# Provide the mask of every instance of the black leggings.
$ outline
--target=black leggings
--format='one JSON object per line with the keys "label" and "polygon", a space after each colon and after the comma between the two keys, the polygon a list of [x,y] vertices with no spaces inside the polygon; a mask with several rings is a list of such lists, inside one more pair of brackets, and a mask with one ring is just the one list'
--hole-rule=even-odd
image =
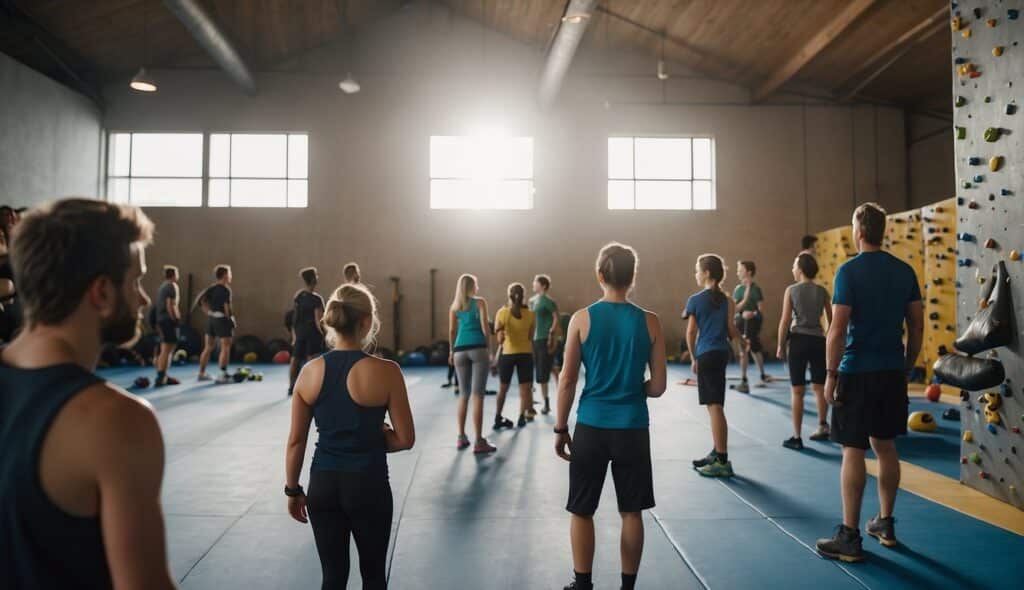
{"label": "black leggings", "polygon": [[355,538],[364,590],[386,589],[386,565],[393,513],[393,498],[386,472],[379,473],[326,471],[311,471],[307,506],[323,573],[322,590],[346,589],[350,566],[350,535]]}

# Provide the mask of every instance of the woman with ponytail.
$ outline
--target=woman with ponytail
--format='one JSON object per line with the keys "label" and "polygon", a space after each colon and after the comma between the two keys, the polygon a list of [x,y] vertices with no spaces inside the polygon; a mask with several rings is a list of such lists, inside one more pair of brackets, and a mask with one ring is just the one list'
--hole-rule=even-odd
{"label": "woman with ponytail", "polygon": [[512,422],[502,416],[502,411],[513,373],[517,374],[520,404],[520,412],[516,426],[523,427],[529,421],[533,421],[533,398],[532,394],[534,365],[532,339],[535,321],[534,313],[524,304],[525,288],[521,283],[514,283],[508,286],[508,303],[497,312],[495,319],[495,329],[500,353],[498,362],[500,385],[497,397],[494,429],[508,428],[513,426]]}
{"label": "woman with ponytail", "polygon": [[458,280],[455,295],[449,311],[449,341],[451,345],[449,364],[454,365],[457,373],[460,395],[458,406],[457,423],[458,429],[457,448],[461,450],[471,446],[465,431],[469,397],[473,397],[473,418],[475,433],[474,454],[484,454],[497,451],[482,435],[483,404],[490,364],[490,330],[486,300],[477,296],[478,282],[475,276],[463,273]]}
{"label": "woman with ponytail", "polygon": [[[286,454],[286,493],[290,515],[302,524],[310,520],[323,571],[323,589],[343,589],[347,585],[350,567],[349,552],[350,537],[354,537],[359,553],[359,563],[364,589],[386,589],[386,564],[393,512],[393,502],[385,454],[412,448],[416,436],[403,374],[396,363],[364,353],[379,329],[377,302],[367,288],[360,284],[344,284],[335,291],[327,304],[321,321],[332,350],[303,366],[294,388],[291,425]],[[310,470],[308,499],[299,481],[311,420],[316,420],[318,438]]]}
{"label": "woman with ponytail", "polygon": [[695,280],[702,290],[688,298],[683,316],[688,322],[686,333],[687,346],[692,353],[692,369],[697,378],[699,403],[706,406],[709,413],[714,446],[712,450],[706,457],[693,461],[694,468],[702,475],[713,477],[731,477],[733,473],[727,450],[727,424],[724,412],[724,401],[726,385],[726,370],[732,349],[729,342],[739,342],[739,333],[730,319],[733,314],[734,302],[720,289],[726,270],[722,258],[714,254],[699,255],[695,268]]}
{"label": "woman with ponytail", "polygon": [[[637,253],[629,246],[611,242],[600,251],[596,266],[596,276],[604,295],[599,301],[575,313],[569,323],[563,366],[558,383],[555,430],[555,452],[570,463],[567,510],[572,514],[570,528],[575,579],[567,588],[575,590],[591,590],[595,539],[593,516],[597,509],[610,462],[622,524],[621,539],[622,589],[633,590],[642,554],[644,534],[642,511],[655,507],[647,398],[661,396],[666,388],[666,351],[660,322],[656,314],[643,309],[628,300],[636,277]],[[582,364],[585,368],[585,383],[580,399],[575,430],[570,437],[568,423]]]}

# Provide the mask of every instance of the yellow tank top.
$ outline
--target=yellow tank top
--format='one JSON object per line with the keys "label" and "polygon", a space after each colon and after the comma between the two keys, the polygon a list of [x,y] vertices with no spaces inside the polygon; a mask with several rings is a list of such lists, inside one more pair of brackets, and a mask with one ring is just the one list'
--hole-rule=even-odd
{"label": "yellow tank top", "polygon": [[505,306],[498,310],[495,321],[495,329],[500,325],[504,327],[505,339],[502,348],[502,353],[507,355],[516,354],[532,353],[532,339],[531,326],[534,321],[534,313],[524,306],[521,310],[521,318],[514,317],[509,307]]}

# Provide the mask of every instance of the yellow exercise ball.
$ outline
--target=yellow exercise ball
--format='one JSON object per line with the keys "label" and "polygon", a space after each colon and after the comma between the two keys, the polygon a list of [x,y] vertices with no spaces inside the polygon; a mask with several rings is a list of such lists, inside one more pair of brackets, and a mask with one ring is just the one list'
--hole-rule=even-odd
{"label": "yellow exercise ball", "polygon": [[909,429],[918,432],[934,432],[937,428],[937,424],[932,414],[928,412],[918,411],[910,414],[907,425]]}

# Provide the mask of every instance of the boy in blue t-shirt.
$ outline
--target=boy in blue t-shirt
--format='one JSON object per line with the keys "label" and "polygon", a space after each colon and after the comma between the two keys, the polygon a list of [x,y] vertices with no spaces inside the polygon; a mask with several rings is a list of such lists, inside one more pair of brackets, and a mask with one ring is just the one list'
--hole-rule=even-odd
{"label": "boy in blue t-shirt", "polygon": [[724,275],[724,264],[720,256],[712,254],[706,254],[699,257],[696,264],[695,280],[703,290],[691,296],[687,301],[683,316],[688,322],[686,333],[687,348],[691,351],[693,372],[697,377],[699,403],[706,406],[709,413],[714,446],[706,457],[693,461],[694,468],[702,475],[713,477],[731,477],[733,472],[727,451],[727,423],[724,411],[724,401],[726,386],[726,370],[732,349],[730,342],[739,340],[739,334],[731,320],[734,304],[720,288]]}

